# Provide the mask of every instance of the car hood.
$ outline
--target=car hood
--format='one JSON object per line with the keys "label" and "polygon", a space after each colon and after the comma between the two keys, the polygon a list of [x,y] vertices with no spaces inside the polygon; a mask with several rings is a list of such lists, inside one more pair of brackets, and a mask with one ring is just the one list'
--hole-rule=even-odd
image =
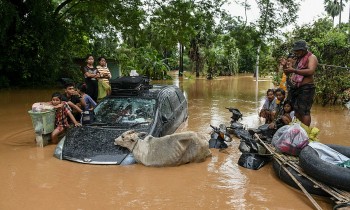
{"label": "car hood", "polygon": [[64,140],[62,147],[61,154],[61,159],[69,160],[82,163],[95,164],[121,164],[124,160],[129,158],[130,151],[126,148],[115,145],[114,144],[115,139],[129,129],[107,128],[91,126],[84,126],[70,129],[67,133]]}

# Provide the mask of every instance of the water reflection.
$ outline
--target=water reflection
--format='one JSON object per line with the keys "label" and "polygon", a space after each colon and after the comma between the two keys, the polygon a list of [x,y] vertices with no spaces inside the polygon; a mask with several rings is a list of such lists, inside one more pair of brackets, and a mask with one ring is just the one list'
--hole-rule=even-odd
{"label": "water reflection", "polygon": [[[53,157],[54,145],[50,145],[43,148],[36,147],[34,140],[35,138],[30,118],[27,112],[34,102],[46,101],[50,99],[51,93],[58,90],[12,90],[8,91],[0,91],[0,130],[2,134],[0,138],[0,175],[1,195],[0,209],[22,209],[26,208],[41,209],[158,209],[312,209],[313,207],[303,194],[287,186],[274,175],[270,164],[257,171],[249,170],[236,165],[240,154],[238,149],[239,139],[234,139],[225,153],[213,149],[213,156],[202,163],[196,163],[184,165],[178,167],[158,168],[151,168],[140,165],[122,166],[101,166],[80,164],[67,161],[61,161]],[[237,107],[243,114],[243,123],[249,127],[256,127],[261,123],[257,116],[258,110],[262,105],[267,89],[273,87],[270,80],[261,80],[257,86],[254,79],[250,74],[233,77],[223,77],[208,81],[204,78],[196,79],[176,79],[172,81],[152,81],[159,83],[173,84],[178,86],[184,91],[189,103],[189,120],[181,129],[201,132],[209,136],[211,129],[210,124],[217,126],[222,123],[228,124],[231,120],[230,112],[224,107]],[[312,125],[317,126],[321,131],[319,137],[322,142],[349,145],[348,137],[350,133],[350,112],[339,107],[326,107],[314,106],[312,110]],[[328,200],[317,199],[322,208],[330,209],[331,205]]]}

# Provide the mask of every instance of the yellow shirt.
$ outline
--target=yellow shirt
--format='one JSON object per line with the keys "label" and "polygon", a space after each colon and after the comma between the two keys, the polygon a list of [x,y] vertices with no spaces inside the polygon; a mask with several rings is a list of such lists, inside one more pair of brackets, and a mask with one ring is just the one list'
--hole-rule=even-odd
{"label": "yellow shirt", "polygon": [[286,78],[287,78],[285,73],[283,73],[282,76],[281,83],[280,81],[279,87],[284,90],[286,91],[287,87],[286,89]]}

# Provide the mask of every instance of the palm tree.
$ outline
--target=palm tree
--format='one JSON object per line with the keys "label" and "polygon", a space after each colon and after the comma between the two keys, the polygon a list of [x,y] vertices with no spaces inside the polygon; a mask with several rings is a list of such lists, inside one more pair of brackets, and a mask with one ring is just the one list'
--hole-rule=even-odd
{"label": "palm tree", "polygon": [[[348,25],[348,42],[350,42],[350,6],[349,4],[349,9],[348,16],[349,14]],[[349,2],[349,0],[346,0],[346,2]]]}
{"label": "palm tree", "polygon": [[[342,6],[341,12],[343,10],[346,5],[344,4],[349,2],[349,0],[348,0],[344,0],[345,3],[341,4]],[[349,25],[350,23],[350,4],[349,6]],[[340,2],[342,3],[343,0]],[[341,21],[341,16],[340,19]]]}
{"label": "palm tree", "polygon": [[341,10],[341,8],[340,3],[336,0],[324,0],[324,3],[325,7],[324,5],[325,10],[327,13],[327,14],[331,16],[333,20],[333,27],[334,25],[334,17],[340,14]]}
{"label": "palm tree", "polygon": [[[341,13],[343,10],[345,6],[345,3],[343,3],[343,0],[340,0],[340,5],[339,3],[340,7],[339,20],[339,27],[341,23]],[[346,2],[349,0],[344,0]]]}

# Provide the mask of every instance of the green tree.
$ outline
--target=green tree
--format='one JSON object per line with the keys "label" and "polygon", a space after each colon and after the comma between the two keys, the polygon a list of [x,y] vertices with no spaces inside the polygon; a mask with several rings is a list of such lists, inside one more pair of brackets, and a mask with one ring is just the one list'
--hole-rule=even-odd
{"label": "green tree", "polygon": [[348,35],[346,27],[339,27],[333,28],[332,20],[328,18],[322,18],[311,24],[304,25],[295,29],[292,33],[285,37],[286,41],[280,42],[276,47],[273,55],[278,55],[277,49],[286,48],[291,50],[292,43],[296,40],[303,39],[307,41],[310,51],[318,57],[319,65],[314,76],[316,87],[316,96],[317,102],[323,105],[331,104],[332,105],[338,102],[343,96],[343,91],[350,88],[350,76],[348,67],[350,64],[350,46],[347,40]]}
{"label": "green tree", "polygon": [[61,63],[59,61],[64,53],[62,52],[60,43],[64,40],[67,34],[66,28],[56,20],[53,16],[54,5],[49,1],[27,1],[0,1],[2,13],[1,22],[1,30],[0,34],[2,38],[0,45],[0,67],[2,74],[2,80],[7,80],[9,85],[35,85],[40,81],[44,84],[52,84],[59,73]]}
{"label": "green tree", "polygon": [[[297,15],[297,11],[299,8],[299,2],[291,0],[257,0],[258,6],[260,10],[260,17],[257,22],[257,26],[260,36],[260,43],[257,48],[257,56],[256,75],[258,78],[259,66],[259,58],[261,50],[261,44],[267,39],[275,37],[280,29],[286,26],[291,23],[296,19]],[[268,52],[263,52],[266,53]]]}
{"label": "green tree", "polygon": [[58,77],[70,77],[81,78],[79,70],[79,66],[73,64],[76,58],[81,58],[90,53],[97,55],[113,56],[116,48],[120,42],[118,37],[123,36],[125,41],[132,43],[143,43],[138,40],[141,22],[145,20],[141,1],[136,0],[122,1],[111,0],[101,1],[94,1],[90,0],[84,1],[77,0],[55,1],[34,0],[22,1],[14,1],[4,0],[0,2],[1,18],[0,34],[1,38],[1,48],[0,69],[3,73],[0,80],[3,81],[1,85],[5,84],[10,85],[37,85],[37,81],[42,81],[42,84],[52,85]]}
{"label": "green tree", "polygon": [[333,20],[333,26],[334,24],[334,20],[335,16],[337,16],[341,14],[341,4],[336,0],[324,0],[324,3],[325,7],[324,5],[325,10],[327,13],[327,14],[331,16]]}
{"label": "green tree", "polygon": [[240,24],[238,24],[231,28],[230,32],[230,36],[232,36],[235,40],[236,47],[239,49],[240,55],[238,62],[238,66],[239,72],[253,72],[254,67],[256,62],[256,49],[260,42],[260,34],[254,26],[247,26]]}

